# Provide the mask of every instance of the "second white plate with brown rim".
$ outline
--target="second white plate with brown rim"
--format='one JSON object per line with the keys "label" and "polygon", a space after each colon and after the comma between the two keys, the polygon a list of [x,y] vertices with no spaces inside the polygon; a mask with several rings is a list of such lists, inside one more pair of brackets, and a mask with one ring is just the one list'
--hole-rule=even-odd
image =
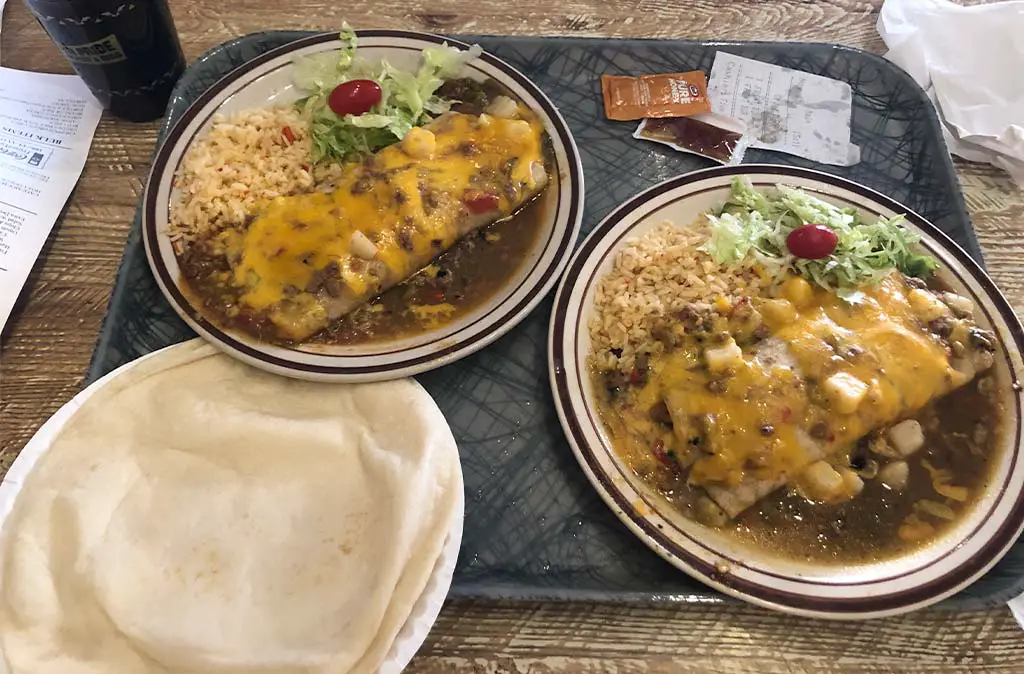
{"label": "second white plate with brown rim", "polygon": [[[663,182],[622,205],[597,226],[575,254],[557,293],[549,331],[550,380],[560,420],[577,460],[596,491],[631,532],[668,562],[719,591],[771,609],[824,618],[871,618],[906,612],[938,602],[977,580],[1009,550],[1024,528],[1024,459],[1021,444],[1022,395],[1018,381],[1024,368],[1020,353],[1024,345],[1024,331],[1008,303],[982,269],[963,250],[931,224],[894,201],[862,185],[816,171],[782,166],[746,165],[701,170]],[[616,256],[628,239],[640,236],[667,220],[689,224],[726,200],[735,176],[746,176],[757,189],[782,184],[803,189],[838,205],[858,208],[865,217],[906,215],[906,225],[921,235],[921,247],[938,259],[943,282],[976,302],[978,324],[997,335],[995,371],[1006,413],[1006,431],[998,446],[992,447],[993,475],[973,508],[948,533],[914,552],[877,562],[849,565],[780,560],[778,556],[763,555],[723,533],[686,519],[630,470],[614,451],[597,411],[597,399],[586,361],[591,350],[588,323],[592,315],[597,281],[611,270]]]}

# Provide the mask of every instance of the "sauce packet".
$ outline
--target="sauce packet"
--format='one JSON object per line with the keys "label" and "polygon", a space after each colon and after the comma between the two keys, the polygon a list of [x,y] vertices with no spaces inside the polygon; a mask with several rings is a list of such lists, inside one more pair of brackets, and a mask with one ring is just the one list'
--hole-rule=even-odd
{"label": "sauce packet", "polygon": [[648,118],[683,117],[711,112],[711,106],[707,93],[707,77],[701,70],[683,73],[630,76],[602,75],[602,90],[606,115],[609,120],[625,121]]}
{"label": "sauce packet", "polygon": [[644,119],[634,133],[632,137],[667,145],[679,151],[695,154],[726,165],[733,165],[741,162],[744,154],[752,139],[746,135],[747,125],[741,120],[714,113],[693,116],[653,119]]}

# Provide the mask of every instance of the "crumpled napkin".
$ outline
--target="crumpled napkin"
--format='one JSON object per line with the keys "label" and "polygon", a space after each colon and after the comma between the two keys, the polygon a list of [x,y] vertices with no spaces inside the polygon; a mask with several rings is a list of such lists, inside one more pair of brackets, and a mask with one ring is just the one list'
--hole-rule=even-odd
{"label": "crumpled napkin", "polygon": [[1024,75],[1024,1],[1017,0],[992,4],[963,7],[946,0],[885,0],[877,24],[878,31],[890,50],[886,57],[907,71],[926,91],[936,106],[943,122],[945,139],[951,152],[970,161],[987,162],[1007,171],[1019,186],[1024,187]]}
{"label": "crumpled napkin", "polygon": [[1008,601],[1008,605],[1012,614],[1020,625],[1024,628],[1024,594]]}

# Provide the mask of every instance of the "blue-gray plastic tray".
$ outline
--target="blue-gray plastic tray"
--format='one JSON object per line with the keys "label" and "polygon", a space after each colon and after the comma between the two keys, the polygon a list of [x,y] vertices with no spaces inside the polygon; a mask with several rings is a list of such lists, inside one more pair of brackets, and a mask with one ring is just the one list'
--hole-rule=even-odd
{"label": "blue-gray plastic tray", "polygon": [[[564,439],[549,392],[545,338],[550,309],[550,297],[528,319],[492,346],[462,361],[418,377],[441,406],[458,440],[464,469],[467,502],[464,539],[452,589],[452,595],[522,598],[714,602],[724,598],[667,564],[627,531],[590,487]],[[671,176],[712,165],[704,159],[632,139],[633,124],[608,122],[602,113],[600,75],[709,70],[716,51],[721,50],[849,82],[853,90],[852,140],[862,147],[862,162],[849,168],[822,166],[784,154],[748,151],[746,161],[800,165],[832,172],[881,191],[929,218],[980,261],[980,252],[933,109],[922,90],[901,70],[876,55],[834,45],[472,36],[467,37],[528,75],[552,98],[572,128],[585,168],[586,204],[583,233],[589,232],[610,210],[639,191]],[[146,353],[195,336],[164,301],[148,269],[140,238],[140,220],[137,212],[89,372],[90,381]],[[244,61],[309,33],[276,31],[249,35],[216,47],[192,64],[176,87],[163,133],[207,87]],[[982,580],[945,603],[947,607],[970,608],[1002,602],[1024,589],[1024,548],[1020,544]]]}

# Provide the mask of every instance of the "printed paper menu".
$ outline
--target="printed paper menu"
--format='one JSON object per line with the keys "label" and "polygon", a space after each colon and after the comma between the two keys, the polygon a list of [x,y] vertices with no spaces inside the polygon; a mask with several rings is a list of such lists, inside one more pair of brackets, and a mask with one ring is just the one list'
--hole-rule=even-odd
{"label": "printed paper menu", "polygon": [[4,327],[19,294],[47,238],[83,169],[102,108],[78,76],[32,73],[0,67],[0,331]]}

